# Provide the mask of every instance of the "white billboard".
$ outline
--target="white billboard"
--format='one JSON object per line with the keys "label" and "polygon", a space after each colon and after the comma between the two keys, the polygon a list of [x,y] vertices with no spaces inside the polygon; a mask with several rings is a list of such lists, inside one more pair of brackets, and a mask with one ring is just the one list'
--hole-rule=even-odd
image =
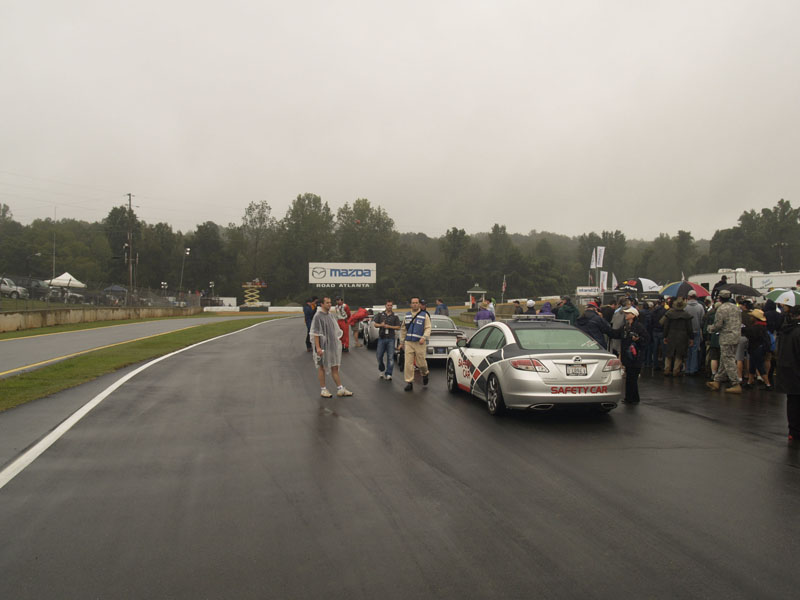
{"label": "white billboard", "polygon": [[376,282],[376,263],[309,263],[309,283],[318,287],[368,287]]}

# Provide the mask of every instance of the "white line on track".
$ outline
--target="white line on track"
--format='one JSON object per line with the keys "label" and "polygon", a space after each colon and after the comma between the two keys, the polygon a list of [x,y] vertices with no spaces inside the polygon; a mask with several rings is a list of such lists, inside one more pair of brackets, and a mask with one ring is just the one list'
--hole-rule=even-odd
{"label": "white line on track", "polygon": [[0,472],[0,490],[35,460],[108,396],[136,375],[157,363],[178,354],[209,342],[240,333],[261,325],[282,320],[280,319],[267,320],[242,329],[205,340],[152,360],[124,376],[97,395],[66,419],[58,426],[33,446],[21,455]]}

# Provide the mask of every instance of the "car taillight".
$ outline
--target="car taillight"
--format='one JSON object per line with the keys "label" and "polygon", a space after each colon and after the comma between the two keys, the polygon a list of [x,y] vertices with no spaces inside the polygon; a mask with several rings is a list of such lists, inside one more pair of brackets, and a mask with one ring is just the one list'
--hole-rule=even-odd
{"label": "car taillight", "polygon": [[608,360],[606,365],[603,369],[604,372],[611,371],[619,370],[621,367],[621,361],[616,358]]}
{"label": "car taillight", "polygon": [[547,373],[550,371],[538,359],[522,358],[520,359],[514,359],[510,361],[513,367],[520,370],[533,371]]}

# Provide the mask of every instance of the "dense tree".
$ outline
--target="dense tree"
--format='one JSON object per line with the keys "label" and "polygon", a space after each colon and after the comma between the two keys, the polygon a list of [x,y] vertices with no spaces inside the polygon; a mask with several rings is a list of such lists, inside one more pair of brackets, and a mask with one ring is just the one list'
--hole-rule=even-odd
{"label": "dense tree", "polygon": [[[135,269],[135,285],[157,290],[163,280],[173,289],[178,288],[182,262],[185,257],[184,287],[205,288],[214,280],[216,293],[241,297],[241,283],[261,276],[270,286],[262,296],[277,302],[298,301],[317,291],[307,283],[308,262],[377,262],[379,280],[374,288],[345,290],[350,303],[378,304],[388,297],[404,303],[411,294],[422,294],[432,301],[437,295],[457,303],[466,298],[465,291],[477,282],[499,299],[504,274],[508,285],[506,298],[566,294],[587,283],[592,248],[606,247],[603,269],[621,278],[639,276],[665,283],[693,273],[711,271],[724,266],[764,270],[800,270],[800,211],[783,199],[775,207],[744,212],[732,228],[718,230],[710,241],[696,241],[688,230],[680,230],[674,235],[663,233],[652,241],[628,240],[621,231],[587,232],[577,238],[533,230],[526,235],[508,233],[505,225],[496,222],[489,231],[473,234],[452,226],[440,238],[414,232],[398,233],[388,212],[363,197],[345,204],[334,213],[318,195],[297,195],[281,220],[276,220],[267,201],[253,202],[246,208],[241,222],[222,227],[208,221],[187,234],[176,232],[166,223],[145,224],[126,206],[114,207],[100,224],[71,220],[36,220],[25,226],[14,220],[10,207],[0,203],[0,271],[7,274],[26,274],[47,278],[67,270],[89,285],[104,287],[113,283],[128,285],[128,271],[123,258],[129,228],[133,233],[133,254],[139,259]],[[193,248],[188,258],[184,254],[185,246]]]}
{"label": "dense tree", "polygon": [[249,281],[257,277],[267,279],[265,270],[270,261],[270,250],[274,251],[277,245],[276,241],[277,225],[276,219],[272,217],[270,205],[265,201],[257,202],[251,202],[246,209],[242,222],[242,244],[241,249],[243,261],[241,261],[250,274],[244,278]]}
{"label": "dense tree", "polygon": [[279,251],[277,258],[271,262],[272,270],[275,274],[273,278],[266,277],[268,281],[274,281],[273,297],[282,298],[292,298],[296,301],[300,301],[308,294],[310,287],[308,280],[308,263],[313,262],[328,262],[337,260],[335,238],[334,217],[328,204],[315,194],[306,193],[297,196],[278,225]]}

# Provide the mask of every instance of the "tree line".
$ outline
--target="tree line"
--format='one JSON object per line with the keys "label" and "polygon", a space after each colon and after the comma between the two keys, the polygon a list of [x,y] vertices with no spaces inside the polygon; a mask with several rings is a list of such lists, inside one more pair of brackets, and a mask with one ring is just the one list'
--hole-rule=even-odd
{"label": "tree line", "polygon": [[507,284],[505,298],[566,294],[588,282],[592,248],[606,246],[604,268],[619,278],[646,277],[665,283],[695,272],[709,272],[725,266],[767,271],[800,269],[800,211],[782,198],[775,207],[744,212],[733,227],[717,230],[711,240],[695,240],[689,231],[680,230],[674,236],[663,233],[651,241],[629,239],[620,231],[589,232],[573,238],[549,232],[508,233],[505,225],[495,223],[490,231],[471,235],[453,225],[440,237],[398,232],[387,211],[363,198],[333,211],[320,196],[308,193],[296,196],[283,217],[277,219],[267,201],[253,202],[245,210],[240,222],[222,226],[209,221],[184,234],[165,223],[147,224],[125,205],[113,208],[102,222],[38,219],[26,226],[15,221],[8,205],[0,204],[0,273],[50,278],[54,247],[57,275],[66,270],[82,281],[101,285],[128,284],[127,249],[128,231],[132,232],[136,287],[158,290],[165,281],[171,291],[178,289],[181,276],[184,289],[203,290],[213,281],[215,295],[242,297],[242,283],[258,278],[269,284],[261,296],[277,304],[298,303],[318,291],[308,284],[308,262],[377,262],[377,283],[373,288],[344,290],[348,301],[355,304],[381,303],[387,298],[403,301],[416,294],[460,303],[466,299],[466,290],[477,283],[499,300],[504,276]]}

